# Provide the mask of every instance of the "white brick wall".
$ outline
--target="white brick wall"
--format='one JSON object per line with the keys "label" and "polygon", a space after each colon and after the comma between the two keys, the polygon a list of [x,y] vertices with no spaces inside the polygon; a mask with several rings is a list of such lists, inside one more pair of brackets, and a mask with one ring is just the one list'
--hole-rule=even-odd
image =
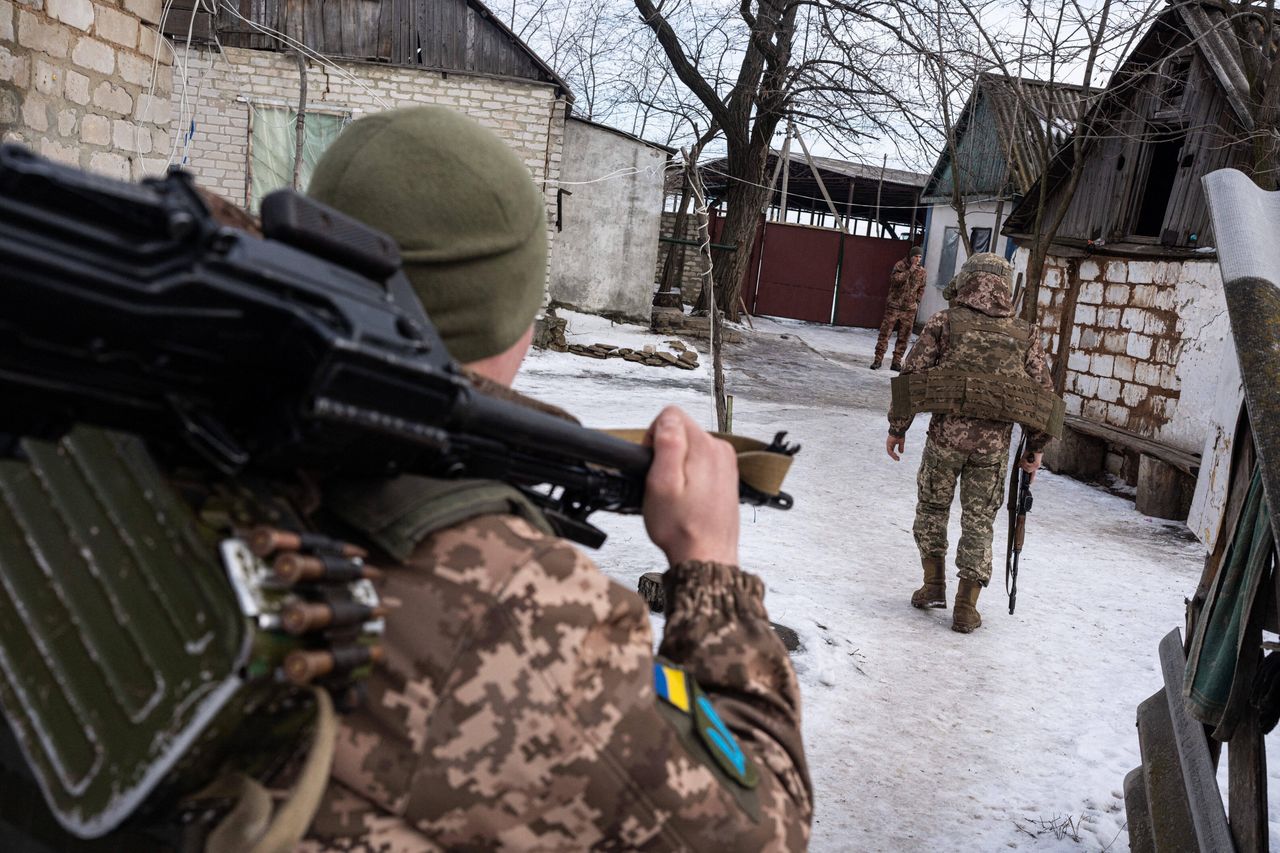
{"label": "white brick wall", "polygon": [[[1157,261],[1087,258],[1079,261],[1080,286],[1072,332],[1073,347],[1067,358],[1065,397],[1070,412],[1165,441],[1184,450],[1199,452],[1204,441],[1220,350],[1229,344],[1221,286],[1215,262],[1203,260]],[[1066,283],[1067,259],[1052,257],[1040,295],[1042,340],[1052,352],[1056,344]],[[1021,250],[1015,262],[1025,268],[1026,250]]]}
{"label": "white brick wall", "polygon": [[[314,63],[308,65],[308,108],[317,110],[350,112],[352,119],[387,109],[427,104],[447,106],[469,115],[501,137],[520,157],[545,193],[549,246],[554,240],[555,207],[564,131],[565,106],[551,86],[529,81],[518,81],[357,62],[340,62],[341,73]],[[186,164],[201,184],[238,205],[247,206],[250,188],[248,177],[251,102],[276,107],[297,105],[299,85],[296,59],[291,55],[243,49],[227,49],[223,55],[203,48],[178,49],[176,66],[187,69],[187,110],[182,108],[181,86],[171,105],[174,133],[181,137],[196,122]]]}
{"label": "white brick wall", "polygon": [[[0,1],[0,127],[4,141],[18,141],[48,157],[128,180],[163,169],[168,147],[169,103],[172,81],[169,51],[157,50],[156,17],[146,0],[47,0],[43,3]],[[150,105],[147,113],[136,109],[140,102]],[[152,98],[142,101],[149,90]]]}

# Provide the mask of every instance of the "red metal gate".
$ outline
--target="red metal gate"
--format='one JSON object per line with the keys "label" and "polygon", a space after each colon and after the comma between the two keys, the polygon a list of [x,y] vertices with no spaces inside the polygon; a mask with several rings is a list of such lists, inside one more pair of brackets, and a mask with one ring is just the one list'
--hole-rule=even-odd
{"label": "red metal gate", "polygon": [[878,328],[882,320],[889,288],[889,276],[895,263],[905,258],[911,247],[910,240],[892,240],[861,236],[846,236],[836,313],[836,324],[868,328]]}
{"label": "red metal gate", "polygon": [[[834,300],[836,324],[872,328],[880,326],[889,287],[889,275],[895,262],[905,257],[910,248],[910,241],[847,235],[837,230],[782,223],[769,222],[758,232],[743,289],[752,313],[825,323],[831,323]],[[835,293],[837,267],[840,271],[839,294]]]}

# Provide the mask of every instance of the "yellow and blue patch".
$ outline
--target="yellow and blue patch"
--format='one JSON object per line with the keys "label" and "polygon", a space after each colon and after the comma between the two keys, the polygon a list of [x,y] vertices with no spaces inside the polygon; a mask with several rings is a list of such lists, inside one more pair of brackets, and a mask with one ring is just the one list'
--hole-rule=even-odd
{"label": "yellow and blue patch", "polygon": [[759,784],[759,771],[748,758],[711,703],[694,679],[680,669],[654,662],[654,684],[658,696],[683,713],[692,717],[694,731],[719,768],[739,785],[751,790]]}
{"label": "yellow and blue patch", "polygon": [[690,711],[689,693],[687,687],[687,675],[681,670],[655,662],[654,667],[654,682],[656,691],[660,697],[686,714]]}

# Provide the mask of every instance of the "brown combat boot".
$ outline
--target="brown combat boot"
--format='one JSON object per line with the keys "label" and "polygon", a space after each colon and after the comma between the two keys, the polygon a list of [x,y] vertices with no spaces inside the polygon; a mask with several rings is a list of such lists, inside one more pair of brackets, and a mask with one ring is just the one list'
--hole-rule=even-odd
{"label": "brown combat boot", "polygon": [[912,594],[911,605],[917,608],[946,608],[946,587],[945,562],[943,558],[922,558],[924,577],[923,585]]}
{"label": "brown combat boot", "polygon": [[882,357],[876,356],[870,366],[870,370],[877,370],[881,368],[882,364]]}
{"label": "brown combat boot", "polygon": [[952,630],[962,633],[970,633],[982,625],[982,621],[980,615],[976,609],[976,603],[983,585],[969,579],[961,578],[956,595],[954,608]]}
{"label": "brown combat boot", "polygon": [[892,361],[890,369],[896,372],[902,372],[902,362],[896,359]]}

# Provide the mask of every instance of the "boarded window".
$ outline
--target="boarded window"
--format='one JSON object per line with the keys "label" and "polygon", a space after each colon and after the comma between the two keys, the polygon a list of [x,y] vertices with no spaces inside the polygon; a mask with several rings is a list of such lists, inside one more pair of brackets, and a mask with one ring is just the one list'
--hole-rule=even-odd
{"label": "boarded window", "polygon": [[976,227],[971,229],[970,240],[973,254],[990,251],[992,232],[992,228],[980,228]]}
{"label": "boarded window", "polygon": [[960,240],[958,227],[947,226],[944,230],[942,246],[939,258],[939,266],[935,286],[939,288],[944,288],[954,276],[958,250]]}
{"label": "boarded window", "polygon": [[[288,108],[256,106],[252,106],[252,129],[250,151],[252,181],[250,204],[251,210],[257,211],[263,197],[273,191],[292,186],[296,146],[296,111]],[[305,120],[303,158],[299,189],[305,191],[317,161],[350,120],[350,115],[308,111]]]}
{"label": "boarded window", "polygon": [[1179,170],[1181,153],[1185,139],[1185,132],[1181,130],[1158,130],[1148,137],[1140,162],[1145,165],[1136,186],[1132,235],[1142,237],[1160,237],[1168,206]]}

